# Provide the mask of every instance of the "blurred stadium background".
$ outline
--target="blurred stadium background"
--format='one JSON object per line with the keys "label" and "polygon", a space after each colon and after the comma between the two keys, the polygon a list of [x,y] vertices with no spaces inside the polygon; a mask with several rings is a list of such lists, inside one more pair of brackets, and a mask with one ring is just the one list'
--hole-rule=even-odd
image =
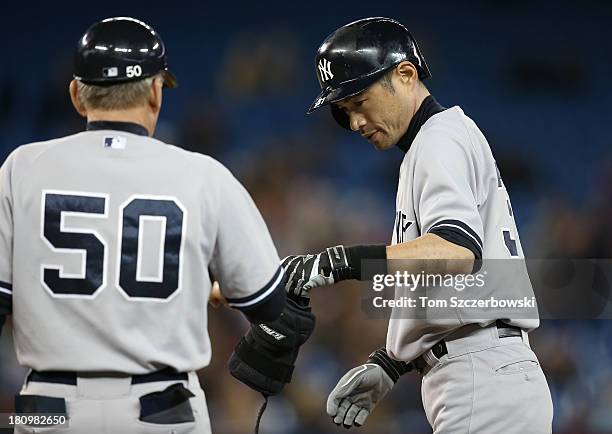
{"label": "blurred stadium background", "polygon": [[[304,112],[318,91],[313,61],[316,48],[332,30],[354,19],[375,15],[394,17],[411,29],[419,42],[434,76],[426,85],[443,106],[459,105],[474,119],[489,139],[512,199],[523,245],[528,257],[611,258],[612,252],[612,153],[611,149],[612,3],[583,1],[578,3],[541,1],[407,2],[388,0],[377,4],[354,2],[259,2],[249,3],[164,2],[152,0],[120,5],[110,2],[73,6],[65,1],[2,5],[0,89],[0,160],[18,145],[81,131],[85,122],[72,110],[67,93],[73,50],[80,35],[92,23],[107,16],[126,15],[144,19],[159,31],[167,45],[171,67],[180,80],[180,88],[164,93],[164,106],[156,136],[164,141],[219,158],[246,185],[266,219],[281,257],[292,253],[315,252],[338,243],[387,243],[391,238],[398,170],[403,154],[398,149],[378,154],[366,142],[339,129],[324,109],[308,118]],[[369,352],[385,343],[386,321],[367,318],[360,308],[360,295],[355,286],[344,284],[313,294],[313,305],[319,321],[315,334],[302,351],[294,381],[282,396],[273,398],[263,420],[261,432],[294,434],[342,432],[325,415],[326,396],[346,369],[363,362]],[[602,321],[544,321],[531,339],[549,380],[555,407],[554,431],[558,433],[612,433],[612,322]],[[228,375],[226,360],[247,325],[240,314],[223,308],[211,310],[209,328],[213,346],[212,364],[200,372],[214,432],[226,434],[251,433],[261,398]],[[430,432],[421,406],[419,377],[406,374],[359,432],[381,434]],[[9,324],[0,340],[0,410],[9,410],[26,372],[15,363]],[[170,324],[181,318],[166,318]]]}

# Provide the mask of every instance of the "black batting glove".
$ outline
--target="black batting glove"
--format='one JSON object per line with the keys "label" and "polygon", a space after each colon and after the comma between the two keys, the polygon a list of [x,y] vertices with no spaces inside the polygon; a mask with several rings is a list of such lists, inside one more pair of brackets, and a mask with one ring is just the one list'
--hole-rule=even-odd
{"label": "black batting glove", "polygon": [[349,265],[349,259],[347,256],[347,252],[344,246],[340,245],[339,246],[331,247],[318,254],[294,255],[284,258],[281,263],[284,269],[287,278],[286,287],[287,293],[294,296],[303,297],[308,297],[309,292],[312,288],[331,285],[342,280],[357,278],[356,270]]}

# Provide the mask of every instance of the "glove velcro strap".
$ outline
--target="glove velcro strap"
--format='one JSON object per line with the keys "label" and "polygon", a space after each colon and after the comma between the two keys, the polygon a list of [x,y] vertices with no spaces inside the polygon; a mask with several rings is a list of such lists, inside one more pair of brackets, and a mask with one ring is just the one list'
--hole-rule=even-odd
{"label": "glove velcro strap", "polygon": [[349,264],[344,245],[338,245],[338,246],[326,248],[326,252],[329,258],[331,268],[335,283],[336,282],[355,278],[354,269]]}
{"label": "glove velcro strap", "polygon": [[234,350],[237,356],[247,364],[262,374],[271,379],[288,383],[291,381],[294,366],[283,364],[278,361],[268,357],[260,352],[251,349],[243,336]]}
{"label": "glove velcro strap", "polygon": [[414,369],[413,364],[405,362],[394,360],[389,356],[384,348],[380,348],[371,354],[368,359],[368,363],[373,363],[379,365],[392,380],[395,384],[400,376]]}

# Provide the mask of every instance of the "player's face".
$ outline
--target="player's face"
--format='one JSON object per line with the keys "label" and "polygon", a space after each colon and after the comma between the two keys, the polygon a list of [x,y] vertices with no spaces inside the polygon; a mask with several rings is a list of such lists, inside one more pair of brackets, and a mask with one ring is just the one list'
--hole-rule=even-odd
{"label": "player's face", "polygon": [[349,118],[351,130],[358,132],[379,150],[385,150],[394,146],[400,139],[407,129],[410,119],[401,93],[390,85],[384,85],[379,81],[360,94],[336,103],[337,107],[343,110]]}

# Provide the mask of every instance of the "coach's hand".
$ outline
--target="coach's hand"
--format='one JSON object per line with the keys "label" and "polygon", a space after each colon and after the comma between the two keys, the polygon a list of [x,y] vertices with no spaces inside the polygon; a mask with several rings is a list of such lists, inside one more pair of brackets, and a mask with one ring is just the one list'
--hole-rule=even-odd
{"label": "coach's hand", "polygon": [[340,281],[352,278],[355,278],[355,271],[349,264],[345,247],[341,245],[339,246],[331,247],[318,254],[296,255],[288,256],[282,260],[282,265],[285,271],[287,277],[286,288],[287,293],[302,297],[307,297],[310,290],[315,287],[331,285]]}
{"label": "coach's hand", "polygon": [[353,368],[344,375],[330,394],[327,401],[327,414],[333,418],[333,422],[337,425],[343,425],[346,429],[355,426],[362,426],[371,412],[379,401],[392,389],[394,382],[379,365],[371,363],[366,364]]}
{"label": "coach's hand", "polygon": [[228,303],[224,296],[221,294],[219,283],[216,281],[214,281],[211,290],[208,303],[215,309],[222,305],[226,307],[229,307]]}

